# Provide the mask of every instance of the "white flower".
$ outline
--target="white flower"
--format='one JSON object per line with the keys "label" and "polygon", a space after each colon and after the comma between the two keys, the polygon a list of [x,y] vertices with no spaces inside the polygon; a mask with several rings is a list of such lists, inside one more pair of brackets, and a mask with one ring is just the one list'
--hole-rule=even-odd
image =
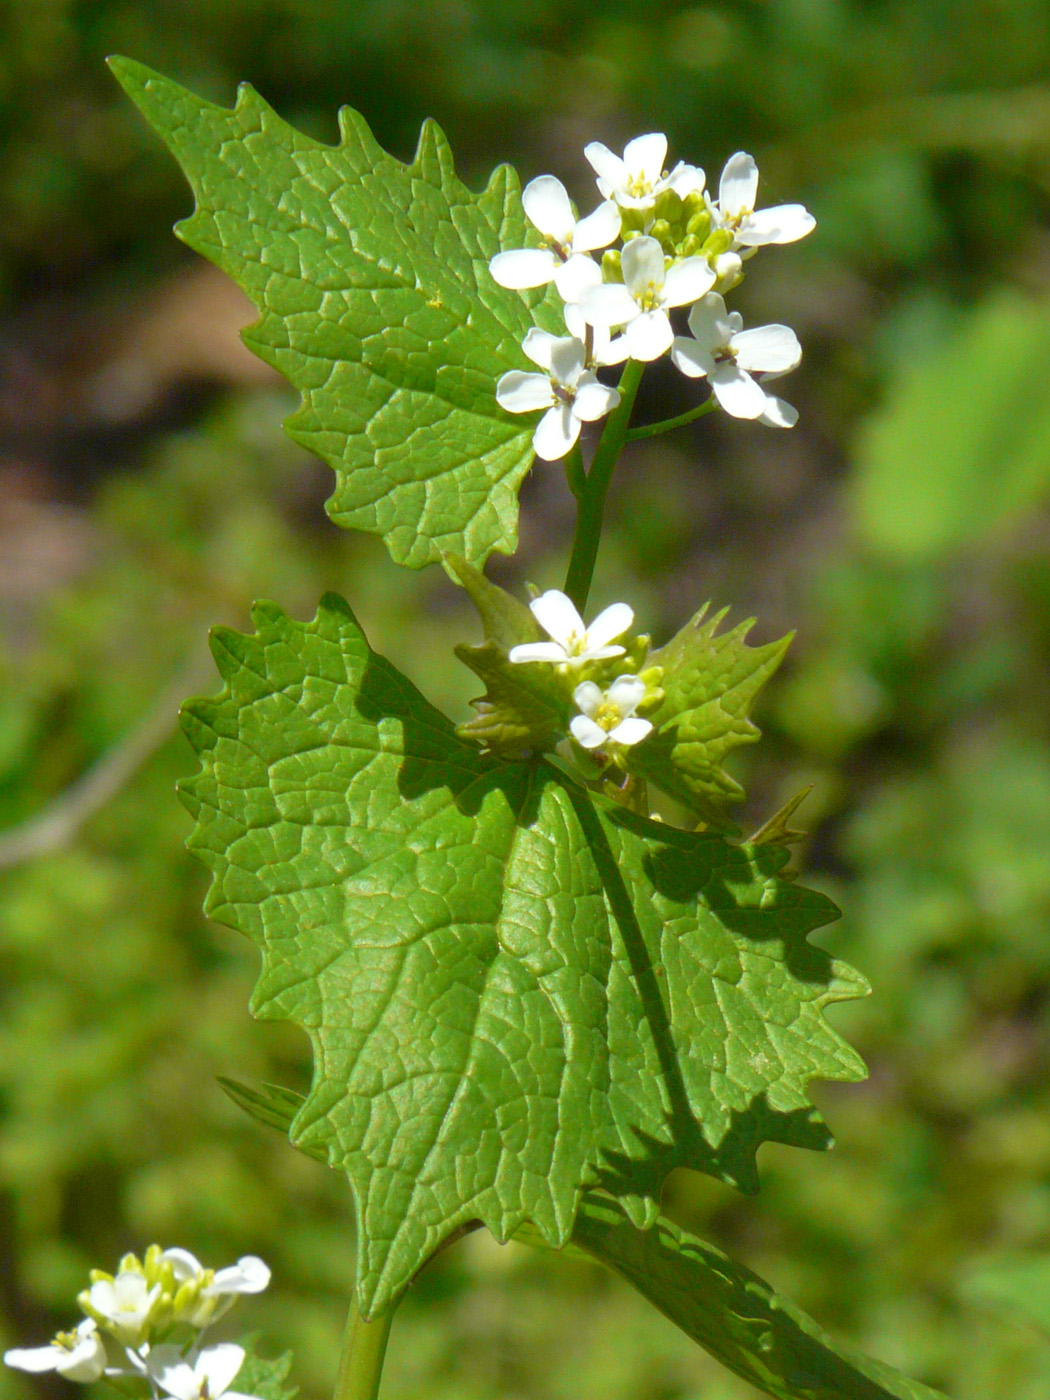
{"label": "white flower", "polygon": [[228,1388],[240,1369],[245,1357],[244,1348],[232,1343],[222,1343],[201,1351],[193,1361],[185,1360],[179,1348],[171,1346],[157,1347],[150,1353],[147,1365],[149,1375],[164,1392],[178,1400],[221,1400],[224,1396],[231,1400],[247,1400]]}
{"label": "white flower", "polygon": [[534,451],[542,460],[555,461],[565,456],[577,441],[583,422],[599,420],[619,404],[619,392],[600,383],[594,371],[586,369],[586,350],[583,342],[575,337],[556,337],[534,327],[526,336],[522,346],[527,356],[547,372],[540,374],[510,370],[501,377],[496,386],[496,400],[507,412],[522,413],[544,408],[549,409],[537,426],[533,438]]}
{"label": "white flower", "polygon": [[[259,1293],[268,1286],[271,1276],[270,1268],[258,1256],[244,1256],[234,1265],[215,1271],[204,1268],[191,1252],[178,1248],[169,1248],[160,1255],[160,1260],[171,1266],[175,1282],[180,1292],[176,1297],[177,1320],[202,1328],[209,1325],[231,1306],[236,1295]],[[183,1292],[187,1284],[192,1287]]]}
{"label": "white flower", "polygon": [[674,332],[666,309],[695,302],[714,285],[716,275],[704,256],[689,257],[666,268],[663,250],[656,238],[641,236],[624,245],[621,256],[622,283],[608,283],[587,289],[580,298],[580,311],[586,320],[597,328],[606,330],[619,325],[624,325],[628,352],[633,360],[653,361],[671,347]]}
{"label": "white flower", "polygon": [[606,328],[590,326],[585,320],[578,305],[571,302],[564,307],[564,319],[570,334],[586,344],[589,335],[591,349],[587,359],[587,365],[605,367],[623,363],[628,357],[627,339],[624,335],[613,338]]}
{"label": "white flower", "polygon": [[791,427],[797,420],[797,412],[752,377],[752,373],[783,374],[796,367],[801,358],[801,347],[793,331],[786,326],[773,324],[744,331],[739,313],[727,313],[724,301],[717,293],[709,293],[691,309],[688,320],[691,337],[675,337],[672,348],[672,360],[689,377],[707,377],[722,408],[735,417],[760,420],[772,426]]}
{"label": "white flower", "polygon": [[611,643],[630,628],[634,619],[633,610],[626,603],[616,603],[607,608],[587,628],[573,603],[565,594],[557,590],[549,590],[530,603],[531,612],[553,641],[518,645],[509,651],[509,660],[513,663],[538,661],[553,662],[575,668],[589,661],[605,659],[625,654],[623,646]]}
{"label": "white flower", "polygon": [[587,749],[596,749],[609,742],[627,746],[636,744],[645,738],[653,728],[651,722],[633,713],[646,695],[646,684],[639,676],[623,675],[613,681],[605,693],[594,682],[586,681],[576,687],[573,698],[580,711],[570,722],[570,730],[577,742]]}
{"label": "white flower", "polygon": [[730,230],[734,236],[734,247],[750,248],[772,244],[783,244],[795,241],[809,233],[816,226],[814,217],[800,204],[782,205],[755,211],[758,183],[758,168],[753,158],[745,152],[737,152],[727,162],[721,176],[718,201],[713,211],[718,225]]}
{"label": "white flower", "polygon": [[89,1318],[81,1322],[73,1332],[58,1333],[50,1345],[37,1348],[8,1350],[4,1355],[4,1362],[9,1366],[29,1372],[40,1373],[53,1370],[69,1380],[79,1382],[93,1382],[101,1377],[107,1365],[106,1351],[94,1320]]}
{"label": "white flower", "polygon": [[149,1287],[143,1274],[135,1270],[120,1271],[113,1279],[98,1279],[79,1299],[85,1310],[106,1327],[126,1346],[135,1347],[145,1340],[151,1311],[162,1289],[159,1283]]}
{"label": "white flower", "polygon": [[607,199],[585,218],[577,221],[564,186],[555,176],[545,175],[530,181],[523,191],[522,200],[527,217],[544,236],[544,246],[538,249],[513,250],[498,254],[490,262],[490,272],[498,285],[517,290],[545,285],[553,280],[563,300],[574,301],[582,289],[598,272],[596,264],[584,254],[608,246],[620,235],[621,223],[619,209],[613,201]]}
{"label": "white flower", "polygon": [[706,179],[703,170],[680,162],[670,174],[663,171],[667,150],[667,137],[661,133],[652,133],[632,139],[626,146],[621,159],[600,142],[589,143],[584,150],[584,155],[598,175],[597,185],[605,198],[614,200],[620,207],[645,210],[652,207],[658,195],[669,188],[683,197],[690,193],[701,193]]}

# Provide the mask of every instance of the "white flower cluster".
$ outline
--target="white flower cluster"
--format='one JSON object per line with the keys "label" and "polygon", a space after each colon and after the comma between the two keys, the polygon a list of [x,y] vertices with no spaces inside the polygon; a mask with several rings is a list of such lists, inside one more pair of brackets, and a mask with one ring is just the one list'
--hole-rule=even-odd
{"label": "white flower cluster", "polygon": [[[203,1267],[187,1250],[152,1245],[140,1262],[133,1254],[122,1258],[115,1276],[93,1269],[90,1286],[77,1297],[78,1304],[86,1316],[71,1332],[60,1332],[48,1346],[9,1350],[3,1355],[6,1365],[33,1373],[54,1371],[71,1381],[92,1382],[102,1377],[133,1377],[144,1381],[154,1397],[162,1395],[185,1400],[253,1400],[229,1389],[244,1360],[244,1349],[231,1343],[202,1346],[204,1331],[231,1306],[239,1295],[262,1292],[270,1281],[270,1268],[257,1256],[242,1257],[237,1264],[217,1271]],[[190,1335],[181,1345],[170,1340],[180,1327]]]}
{"label": "white flower cluster", "polygon": [[[543,237],[543,247],[502,252],[490,261],[491,276],[502,286],[521,290],[553,283],[565,303],[566,337],[534,328],[527,333],[522,348],[543,373],[508,372],[499,379],[495,396],[502,407],[513,414],[546,409],[532,441],[538,457],[553,461],[565,455],[578,440],[582,423],[602,418],[618,405],[619,394],[599,381],[596,370],[627,360],[653,361],[669,351],[674,364],[689,377],[706,377],[721,407],[732,415],[788,428],[797,420],[796,410],[764,388],[765,382],[796,367],[802,351],[794,332],[780,324],[744,330],[739,313],[727,312],[723,296],[742,279],[744,262],[762,246],[794,242],[814,228],[814,218],[798,204],[755,210],[759,173],[752,157],[741,151],[730,158],[722,173],[717,201],[709,196],[701,168],[680,163],[666,172],[667,137],[656,132],[631,140],[620,158],[599,142],[587,144],[584,154],[595,171],[603,203],[578,220],[563,184],[552,175],[541,176],[526,185],[522,198],[526,216]],[[676,336],[668,312],[688,305],[688,336]],[[605,248],[600,264],[590,255]]]}
{"label": "white flower cluster", "polygon": [[[551,640],[514,646],[508,654],[512,663],[542,662],[554,664],[562,673],[570,673],[587,664],[625,656],[626,648],[614,641],[625,634],[634,622],[633,610],[625,603],[616,603],[605,609],[587,628],[573,602],[559,590],[548,590],[530,604],[532,612]],[[637,744],[654,728],[649,720],[634,714],[649,692],[645,681],[638,674],[621,674],[604,690],[591,679],[576,684],[572,694],[578,713],[570,719],[570,734],[584,749],[593,751]]]}

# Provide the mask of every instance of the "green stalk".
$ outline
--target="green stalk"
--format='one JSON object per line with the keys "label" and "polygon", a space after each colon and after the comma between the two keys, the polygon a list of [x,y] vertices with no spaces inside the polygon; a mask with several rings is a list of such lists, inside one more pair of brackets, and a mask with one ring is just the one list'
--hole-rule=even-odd
{"label": "green stalk", "polygon": [[624,443],[628,437],[628,423],[645,366],[643,362],[628,359],[619,384],[620,402],[608,419],[586,479],[578,496],[579,504],[575,535],[564,590],[582,615],[589,595],[600,541],[605,501],[612,474]]}
{"label": "green stalk", "polygon": [[377,1400],[383,1365],[394,1309],[371,1321],[365,1320],[358,1311],[355,1298],[351,1303],[346,1326],[333,1400]]}
{"label": "green stalk", "polygon": [[718,407],[718,401],[712,396],[697,407],[675,417],[652,424],[629,429],[626,434],[626,442],[634,441],[657,436],[700,418]]}

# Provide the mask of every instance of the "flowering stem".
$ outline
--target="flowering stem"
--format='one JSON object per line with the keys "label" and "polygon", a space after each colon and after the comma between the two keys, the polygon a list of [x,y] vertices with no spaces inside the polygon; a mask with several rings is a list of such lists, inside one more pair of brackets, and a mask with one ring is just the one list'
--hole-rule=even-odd
{"label": "flowering stem", "polygon": [[572,494],[579,500],[582,496],[586,488],[586,473],[583,466],[582,454],[578,442],[570,451],[563,462],[567,481]]}
{"label": "flowering stem", "polygon": [[356,1299],[351,1302],[334,1392],[333,1400],[376,1400],[394,1309],[390,1307],[385,1314],[370,1321],[362,1317],[357,1308]]}
{"label": "flowering stem", "polygon": [[564,590],[581,614],[585,608],[591,584],[600,541],[605,500],[613,472],[622,447],[628,436],[628,424],[644,368],[644,362],[629,359],[626,364],[618,386],[620,402],[608,418],[589,471],[578,495],[579,505],[574,541]]}
{"label": "flowering stem", "polygon": [[677,416],[652,424],[629,429],[626,434],[625,441],[633,441],[656,436],[693,421],[718,408],[718,402],[713,395],[697,407]]}

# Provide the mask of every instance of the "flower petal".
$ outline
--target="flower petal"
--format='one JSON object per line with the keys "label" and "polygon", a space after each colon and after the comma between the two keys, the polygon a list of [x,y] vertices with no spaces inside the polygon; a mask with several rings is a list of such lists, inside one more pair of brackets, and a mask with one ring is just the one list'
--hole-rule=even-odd
{"label": "flower petal", "polygon": [[733,416],[745,419],[756,419],[765,411],[767,395],[761,387],[750,375],[731,364],[720,364],[710,378],[713,390],[723,409]]}
{"label": "flower petal", "polygon": [[618,391],[595,380],[578,385],[573,406],[573,411],[576,417],[587,422],[597,421],[612,411],[619,404],[620,396]]}
{"label": "flower petal", "polygon": [[733,332],[731,318],[727,315],[724,299],[716,292],[709,292],[694,305],[688,314],[688,327],[703,350],[712,352],[728,345]]}
{"label": "flower petal", "polygon": [[556,642],[540,642],[529,644],[524,644],[513,647],[508,654],[509,661],[515,664],[531,662],[546,662],[563,663],[567,659],[565,648]]}
{"label": "flower petal", "polygon": [[758,421],[766,425],[784,428],[791,428],[798,422],[798,410],[782,399],[772,394],[767,394],[765,408]]}
{"label": "flower petal", "polygon": [[542,175],[529,182],[522,191],[522,202],[526,215],[537,229],[564,246],[572,241],[575,218],[568,195],[562,182],[552,175]]}
{"label": "flower petal", "polygon": [[583,714],[578,714],[570,720],[569,728],[573,736],[580,745],[586,749],[596,749],[606,742],[608,737],[605,731],[596,724],[594,720]]}
{"label": "flower petal", "polygon": [[671,358],[676,367],[690,378],[704,377],[710,374],[716,365],[713,357],[693,337],[674,337],[671,349]]}
{"label": "flower petal", "polygon": [[773,207],[754,212],[742,222],[735,235],[737,243],[748,248],[776,244],[784,244],[796,241],[812,231],[816,223],[815,218],[800,204],[787,204]]}
{"label": "flower petal", "polygon": [[552,281],[561,262],[550,249],[520,249],[499,253],[491,259],[489,267],[493,279],[502,287],[515,290],[522,290],[540,286]]}
{"label": "flower petal", "polygon": [[548,410],[535,429],[532,441],[534,453],[544,461],[557,461],[564,457],[576,443],[580,432],[580,421],[573,413],[571,404],[558,402]]}
{"label": "flower petal", "polygon": [[629,323],[625,332],[629,353],[632,359],[643,361],[651,361],[657,359],[671,347],[674,338],[671,324],[666,312],[661,309],[643,313]]}
{"label": "flower petal", "polygon": [[574,336],[556,339],[551,350],[551,377],[558,384],[570,389],[574,387],[584,370],[585,358],[585,348],[583,342]]}
{"label": "flower petal", "polygon": [[204,1272],[203,1267],[192,1253],[182,1248],[175,1247],[163,1250],[160,1256],[161,1260],[170,1264],[175,1278],[178,1282],[183,1282],[197,1277]]}
{"label": "flower petal", "polygon": [[785,373],[797,367],[802,357],[801,346],[793,330],[777,323],[740,332],[733,336],[731,344],[738,365],[742,370]]}
{"label": "flower petal", "polygon": [[4,1364],[31,1373],[41,1373],[56,1369],[63,1354],[63,1349],[53,1344],[41,1347],[25,1349],[17,1348],[6,1351],[3,1356]]}
{"label": "flower petal", "polygon": [[551,588],[530,603],[530,609],[537,620],[550,637],[564,645],[574,635],[582,637],[586,631],[585,624],[575,606],[566,594]]}
{"label": "flower petal", "polygon": [[634,619],[633,609],[627,603],[615,603],[603,610],[587,629],[588,651],[594,648],[602,648],[619,637],[632,626]]}
{"label": "flower petal", "polygon": [[212,1284],[203,1290],[203,1296],[207,1297],[229,1294],[253,1294],[266,1290],[271,1279],[271,1271],[262,1259],[256,1256],[244,1256],[238,1260],[236,1265],[229,1266],[216,1272]]}
{"label": "flower petal", "polygon": [[499,380],[496,387],[496,399],[500,406],[510,413],[522,413],[550,407],[556,398],[548,375],[509,370]]}
{"label": "flower petal", "polygon": [[598,685],[591,681],[585,681],[578,685],[573,692],[573,699],[579,710],[584,714],[592,718],[604,699],[603,693]]}
{"label": "flower petal", "polygon": [[667,269],[664,280],[664,304],[674,307],[694,303],[710,291],[716,280],[716,273],[710,266],[706,258],[697,256],[685,259]]}
{"label": "flower petal", "polygon": [[736,218],[743,214],[749,214],[754,208],[758,186],[758,168],[753,158],[745,152],[736,152],[727,162],[721,175],[718,201],[720,213],[726,218]]}
{"label": "flower petal", "polygon": [[245,1355],[245,1349],[235,1343],[219,1343],[202,1351],[196,1361],[194,1369],[199,1377],[207,1379],[209,1396],[214,1400],[223,1395],[241,1368]]}
{"label": "flower petal", "polygon": [[621,217],[619,208],[614,200],[605,200],[595,210],[577,223],[572,238],[573,252],[585,252],[606,247],[619,237],[621,229]]}
{"label": "flower petal", "polygon": [[627,170],[623,160],[618,157],[601,142],[593,142],[584,147],[584,156],[600,178],[616,188],[626,183]]}
{"label": "flower petal", "polygon": [[706,183],[705,171],[699,167],[679,162],[668,178],[667,185],[683,199],[691,193],[702,194]]}
{"label": "flower petal", "polygon": [[621,256],[621,268],[626,287],[633,298],[662,287],[665,280],[665,266],[663,249],[657,239],[647,236],[640,236],[630,241],[624,246]]}
{"label": "flower petal", "polygon": [[609,702],[615,705],[625,717],[633,712],[645,697],[646,689],[645,683],[639,676],[626,674],[616,678],[608,688],[607,695]]}
{"label": "flower petal", "polygon": [[592,258],[583,253],[575,253],[564,263],[559,263],[554,275],[554,281],[559,294],[566,303],[576,303],[588,289],[602,285],[602,271]]}
{"label": "flower petal", "polygon": [[642,741],[651,731],[654,725],[648,720],[634,715],[626,718],[609,733],[609,739],[626,746],[632,745]]}
{"label": "flower petal", "polygon": [[662,174],[667,152],[667,139],[664,133],[650,133],[632,139],[625,148],[623,162],[632,177],[642,176],[651,187],[658,182]]}
{"label": "flower petal", "polygon": [[585,320],[596,327],[606,329],[626,324],[640,314],[640,308],[623,284],[609,283],[590,288],[580,297],[578,305]]}
{"label": "flower petal", "polygon": [[537,327],[531,327],[522,341],[522,348],[525,354],[535,363],[549,373],[550,369],[552,348],[558,337]]}

